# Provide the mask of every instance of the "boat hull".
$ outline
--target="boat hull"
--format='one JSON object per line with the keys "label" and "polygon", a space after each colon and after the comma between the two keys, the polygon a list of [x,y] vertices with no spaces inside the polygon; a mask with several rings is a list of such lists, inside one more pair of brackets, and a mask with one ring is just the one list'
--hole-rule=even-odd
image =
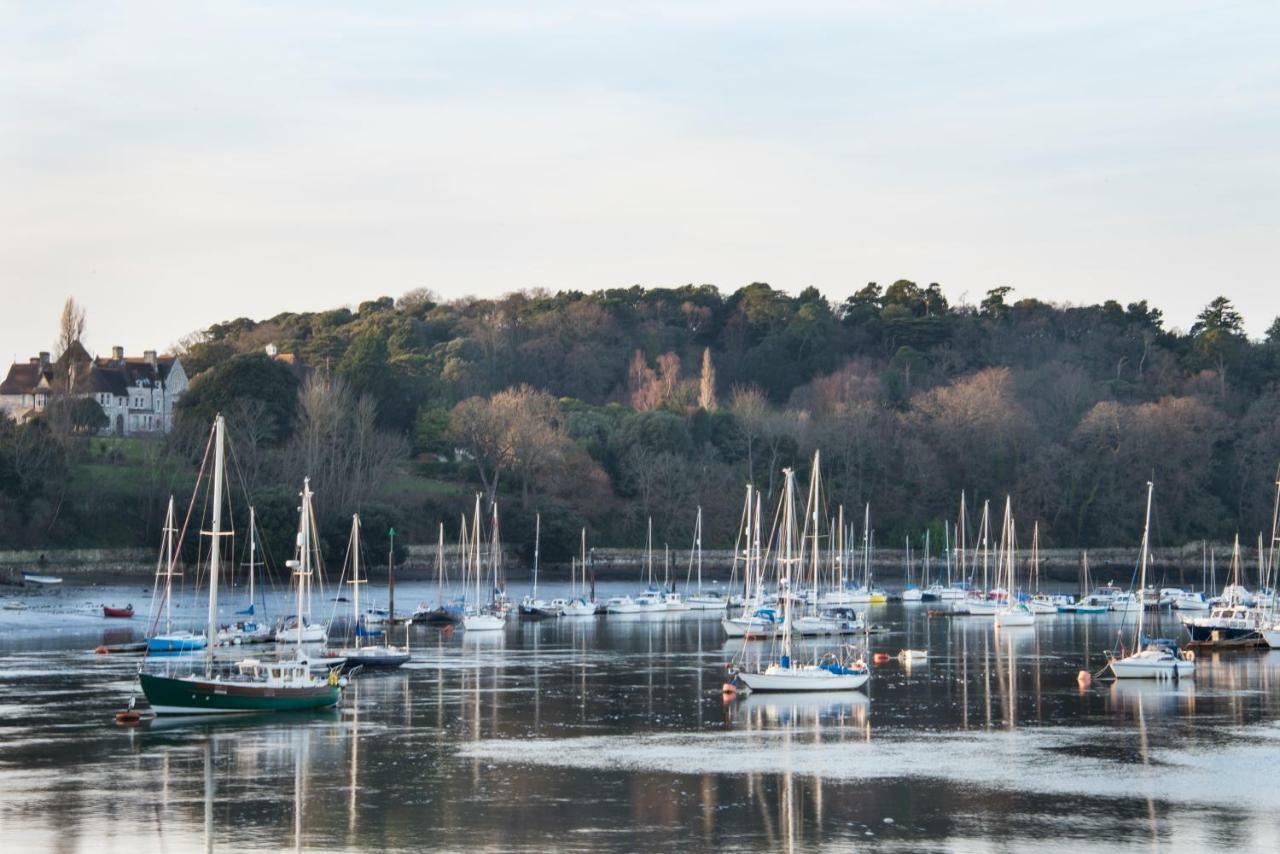
{"label": "boat hull", "polygon": [[859,672],[843,674],[835,674],[821,668],[771,668],[767,671],[754,673],[742,672],[737,676],[753,692],[817,692],[855,690],[865,684],[869,680],[870,672]]}
{"label": "boat hull", "polygon": [[131,618],[135,615],[132,608],[114,608],[103,605],[103,615],[107,618]]}
{"label": "boat hull", "polygon": [[1136,656],[1129,659],[1114,660],[1108,665],[1117,679],[1135,678],[1148,679],[1188,678],[1194,674],[1195,667],[1193,662],[1180,659],[1167,659],[1156,661],[1135,660]]}
{"label": "boat hull", "polygon": [[1253,627],[1242,627],[1203,625],[1197,625],[1193,623],[1185,623],[1192,641],[1200,643],[1241,641],[1257,637],[1259,631]]}
{"label": "boat hull", "polygon": [[170,715],[193,714],[226,714],[307,710],[333,707],[341,700],[341,688],[337,685],[326,684],[304,687],[273,687],[216,680],[180,678],[143,673],[139,676],[142,689],[153,710],[158,714]]}
{"label": "boat hull", "polygon": [[1270,629],[1263,630],[1262,635],[1268,646],[1272,649],[1280,649],[1280,624]]}
{"label": "boat hull", "polygon": [[203,636],[156,636],[147,640],[146,651],[155,653],[178,652],[187,652],[205,649],[206,641]]}

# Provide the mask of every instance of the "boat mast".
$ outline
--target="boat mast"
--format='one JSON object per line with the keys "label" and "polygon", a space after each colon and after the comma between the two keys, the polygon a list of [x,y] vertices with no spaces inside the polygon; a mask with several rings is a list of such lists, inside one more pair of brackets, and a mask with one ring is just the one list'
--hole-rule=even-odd
{"label": "boat mast", "polygon": [[[535,514],[535,540],[533,570],[533,598],[537,599],[537,587],[539,563],[540,533],[540,513]],[[571,586],[573,583],[573,578],[571,574]]]}
{"label": "boat mast", "polygon": [[846,545],[844,512],[843,503],[838,508],[838,517],[839,541],[836,555],[838,579],[838,588],[842,593],[845,589],[845,549]]}
{"label": "boat mast", "polygon": [[[1139,591],[1145,589],[1146,572],[1149,552],[1149,533],[1153,492],[1153,482],[1147,481],[1147,500],[1140,559],[1140,582]],[[1138,615],[1134,645],[1134,655],[1141,650],[1145,608],[1140,598],[1138,605]]]}
{"label": "boat mast", "polygon": [[359,575],[360,546],[359,539],[360,524],[358,514],[353,514],[352,521],[351,541],[352,545],[352,578],[350,582],[353,587],[353,610],[355,617],[355,645],[358,649],[361,645],[360,625],[362,616],[360,608],[360,585],[362,581]]}
{"label": "boat mast", "polygon": [[652,517],[649,516],[647,522],[647,540],[646,553],[647,583],[649,588],[653,588],[653,546],[652,523]]}
{"label": "boat mast", "polygon": [[300,560],[297,565],[297,596],[295,625],[296,629],[296,646],[298,657],[302,655],[304,593],[311,573],[311,503],[312,495],[309,483],[309,477],[305,477],[302,496],[301,519],[299,537]]}
{"label": "boat mast", "polygon": [[166,568],[165,597],[166,619],[166,634],[171,633],[172,629],[171,613],[172,609],[172,578],[174,574],[174,535],[176,534],[174,510],[174,499],[172,494],[169,499],[165,528],[165,554]]}
{"label": "boat mast", "polygon": [[217,640],[218,604],[218,586],[221,552],[221,525],[225,430],[225,423],[222,415],[218,414],[215,419],[215,449],[211,541],[210,556],[210,590],[208,616],[208,632],[206,642],[206,658],[208,675],[212,675],[213,655]]}
{"label": "boat mast", "polygon": [[479,533],[481,525],[481,494],[476,493],[472,535],[471,558],[475,575],[476,609],[479,610],[481,606],[481,573],[482,566],[480,552],[480,544]]}
{"label": "boat mast", "polygon": [[702,593],[702,509],[700,505],[697,508],[695,528],[695,542],[697,566],[697,574],[698,592]]}
{"label": "boat mast", "polygon": [[[583,584],[584,591],[586,587],[586,559],[585,536],[586,530],[584,525],[580,532],[580,570],[582,574]],[[575,598],[577,595],[576,583],[573,588]]]}
{"label": "boat mast", "polygon": [[787,467],[784,471],[784,505],[782,522],[784,534],[783,538],[784,548],[781,563],[785,593],[783,599],[783,632],[781,665],[785,668],[791,667],[791,618],[790,614],[792,597],[791,580],[791,569],[793,549],[794,506],[793,481],[793,470]]}
{"label": "boat mast", "polygon": [[960,516],[957,533],[957,552],[958,564],[957,568],[961,581],[967,585],[968,581],[965,559],[965,532],[967,528],[966,507],[966,498],[965,493],[962,489],[960,508]]}
{"label": "boat mast", "polygon": [[984,595],[990,590],[989,575],[988,569],[989,563],[989,500],[985,500],[983,506],[982,529],[982,551],[983,587]]}
{"label": "boat mast", "polygon": [[437,576],[437,599],[438,607],[443,607],[443,583],[444,561],[444,533],[443,522],[440,521],[438,531],[438,540],[436,560]]}
{"label": "boat mast", "polygon": [[255,508],[251,505],[249,509],[249,590],[250,610],[251,612],[255,599],[254,573],[255,565],[256,548],[255,535]]}

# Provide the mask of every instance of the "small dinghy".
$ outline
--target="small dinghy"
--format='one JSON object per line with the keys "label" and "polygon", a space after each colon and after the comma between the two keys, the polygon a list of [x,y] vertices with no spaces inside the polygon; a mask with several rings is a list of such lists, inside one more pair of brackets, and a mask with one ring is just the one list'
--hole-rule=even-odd
{"label": "small dinghy", "polygon": [[130,604],[123,608],[117,608],[103,605],[102,609],[105,618],[132,618],[134,614],[133,606]]}
{"label": "small dinghy", "polygon": [[3,608],[6,610],[17,611],[26,610],[27,606],[24,602],[15,600],[4,603]]}
{"label": "small dinghy", "polygon": [[928,654],[926,650],[903,649],[897,654],[900,661],[908,663],[919,663],[927,660]]}
{"label": "small dinghy", "polygon": [[25,583],[39,586],[54,586],[62,584],[62,578],[58,577],[27,573],[23,573],[23,578]]}

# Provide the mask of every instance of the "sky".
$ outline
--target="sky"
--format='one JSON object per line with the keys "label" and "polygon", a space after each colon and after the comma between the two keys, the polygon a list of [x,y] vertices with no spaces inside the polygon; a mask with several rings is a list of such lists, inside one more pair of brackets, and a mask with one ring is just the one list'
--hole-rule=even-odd
{"label": "sky", "polygon": [[1280,4],[1265,2],[789,2],[344,2],[0,2],[0,362],[51,348],[63,299],[72,294],[87,308],[90,351],[166,349],[184,335],[220,320],[341,306],[426,286],[446,298],[517,290],[715,284],[728,291],[757,280],[794,292],[812,284],[837,302],[868,281],[939,282],[949,297],[976,303],[991,286],[1065,304],[1148,299],[1181,329],[1218,293],[1233,299],[1257,337],[1280,311]]}

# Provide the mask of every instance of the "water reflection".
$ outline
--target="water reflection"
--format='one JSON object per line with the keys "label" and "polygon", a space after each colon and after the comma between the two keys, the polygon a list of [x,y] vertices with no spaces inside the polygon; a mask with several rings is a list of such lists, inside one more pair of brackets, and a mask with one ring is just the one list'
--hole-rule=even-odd
{"label": "water reflection", "polygon": [[[338,712],[294,717],[163,719],[138,730],[117,730],[108,716],[127,696],[136,659],[87,654],[99,637],[0,638],[0,707],[6,710],[0,747],[0,825],[18,850],[100,850],[116,839],[133,852],[198,849],[370,849],[635,850],[641,848],[843,848],[878,840],[904,849],[953,847],[1035,849],[1047,838],[1067,837],[1103,848],[1186,849],[1224,840],[1241,849],[1275,850],[1277,796],[1267,774],[1280,740],[1280,653],[1202,655],[1194,681],[1078,685],[1076,672],[1097,667],[1119,624],[1107,616],[1050,618],[1028,631],[1006,631],[979,619],[929,619],[925,609],[887,606],[874,617],[892,633],[871,638],[872,651],[890,653],[863,691],[829,695],[721,697],[724,667],[744,646],[725,643],[716,614],[620,621],[610,617],[519,623],[487,636],[412,628],[413,661],[400,672],[359,677]],[[901,648],[929,648],[928,662],[909,667],[895,657]],[[769,654],[769,641],[746,642],[745,655]]]}

